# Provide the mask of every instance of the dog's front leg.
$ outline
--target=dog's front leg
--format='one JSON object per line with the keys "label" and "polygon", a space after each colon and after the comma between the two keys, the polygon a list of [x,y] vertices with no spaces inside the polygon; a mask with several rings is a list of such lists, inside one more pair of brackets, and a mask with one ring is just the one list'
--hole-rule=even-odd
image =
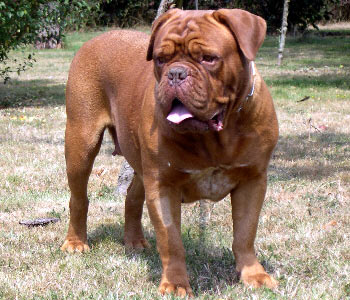
{"label": "dog's front leg", "polygon": [[157,246],[161,258],[163,269],[161,282],[159,288],[160,294],[174,293],[175,295],[183,297],[188,296],[193,296],[189,283],[185,261],[185,251],[182,243],[181,234],[181,199],[179,193],[170,187],[163,186],[155,180],[145,180],[146,202],[151,220],[156,232]]}
{"label": "dog's front leg", "polygon": [[266,191],[266,173],[260,176],[248,181],[240,183],[240,184],[231,194],[232,213],[234,237],[232,248],[236,259],[236,270],[240,273],[243,283],[255,287],[259,287],[264,285],[270,288],[275,288],[278,284],[276,280],[266,273],[264,269],[257,259],[254,248],[254,242],[256,234],[259,217]]}

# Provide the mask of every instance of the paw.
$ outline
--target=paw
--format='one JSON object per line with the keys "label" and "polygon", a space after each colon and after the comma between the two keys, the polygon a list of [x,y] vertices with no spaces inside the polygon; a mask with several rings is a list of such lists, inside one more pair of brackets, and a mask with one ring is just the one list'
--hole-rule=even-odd
{"label": "paw", "polygon": [[82,253],[83,252],[88,252],[90,249],[90,247],[85,243],[79,240],[65,240],[64,244],[62,245],[61,250],[64,252],[70,252],[68,253],[78,252]]}
{"label": "paw", "polygon": [[142,238],[138,239],[134,239],[134,240],[125,239],[124,242],[125,246],[127,250],[135,250],[140,251],[144,249],[150,248],[150,245],[146,239]]}
{"label": "paw", "polygon": [[277,287],[278,286],[278,282],[271,276],[265,272],[263,273],[259,273],[252,275],[245,276],[241,278],[242,282],[247,286],[252,286],[250,287],[258,288],[264,286],[266,286],[268,288],[273,289]]}
{"label": "paw", "polygon": [[192,298],[194,297],[192,290],[189,285],[185,285],[180,284],[176,285],[168,282],[162,282],[159,287],[159,291],[162,295],[169,294],[173,294],[176,296],[183,298],[187,297]]}

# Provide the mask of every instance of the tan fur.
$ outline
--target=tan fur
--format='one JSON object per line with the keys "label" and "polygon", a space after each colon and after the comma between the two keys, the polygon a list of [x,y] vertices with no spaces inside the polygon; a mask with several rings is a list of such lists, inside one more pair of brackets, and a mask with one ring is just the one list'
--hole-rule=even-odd
{"label": "tan fur", "polygon": [[[124,240],[127,247],[140,248],[149,247],[142,233],[141,219],[144,200],[157,235],[157,247],[163,264],[163,272],[159,290],[163,294],[172,292],[181,296],[192,295],[185,264],[185,254],[181,239],[181,202],[191,202],[204,198],[218,201],[229,193],[231,197],[234,233],[233,250],[236,260],[236,267],[244,283],[256,287],[263,285],[272,288],[278,283],[265,272],[255,256],[254,243],[259,216],[266,190],[266,171],[271,154],[278,137],[278,125],[271,97],[265,83],[257,72],[253,97],[246,98],[252,88],[253,80],[249,62],[253,59],[265,36],[266,24],[261,18],[240,10],[198,11],[171,10],[159,18],[154,25],[151,38],[145,34],[131,31],[113,31],[99,36],[88,42],[78,51],[71,65],[66,94],[67,103],[66,154],[68,180],[71,192],[69,229],[62,250],[83,252],[88,250],[86,221],[88,208],[87,184],[94,160],[99,150],[104,130],[108,128],[115,142],[115,154],[123,155],[136,172],[133,181],[129,188],[125,206],[125,233]],[[166,119],[175,95],[198,121],[187,120],[179,125],[170,124]],[[175,67],[186,71],[186,78],[172,87],[170,74]],[[223,130],[217,130],[206,126],[221,112],[223,118]],[[214,56],[213,63],[205,56],[209,54]]]}

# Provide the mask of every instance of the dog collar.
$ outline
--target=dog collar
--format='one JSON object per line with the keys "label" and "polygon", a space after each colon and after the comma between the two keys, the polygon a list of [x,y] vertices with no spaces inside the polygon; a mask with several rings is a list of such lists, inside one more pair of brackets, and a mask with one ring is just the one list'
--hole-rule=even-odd
{"label": "dog collar", "polygon": [[255,65],[254,61],[252,61],[250,62],[251,74],[253,78],[252,88],[250,93],[247,95],[246,99],[247,101],[249,97],[253,96],[255,88],[255,84],[256,76],[255,78],[256,73],[255,69]]}
{"label": "dog collar", "polygon": [[[249,97],[253,96],[255,89],[256,73],[255,69],[255,65],[254,61],[251,61],[250,64],[250,71],[252,78],[252,87],[250,93],[246,96],[245,100],[246,102],[249,98]],[[243,102],[238,109],[237,111],[240,112],[243,106]]]}

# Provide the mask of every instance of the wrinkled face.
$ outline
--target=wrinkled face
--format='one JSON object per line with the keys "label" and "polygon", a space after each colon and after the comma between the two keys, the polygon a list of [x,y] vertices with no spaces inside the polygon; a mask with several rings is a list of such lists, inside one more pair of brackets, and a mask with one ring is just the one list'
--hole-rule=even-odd
{"label": "wrinkled face", "polygon": [[177,11],[157,29],[155,33],[152,56],[153,56],[155,75],[158,83],[156,87],[156,100],[168,125],[180,132],[194,132],[219,131],[223,129],[225,118],[230,100],[235,98],[238,86],[238,77],[242,78],[242,72],[245,73],[242,59],[235,38],[227,27],[213,19],[211,11]]}

